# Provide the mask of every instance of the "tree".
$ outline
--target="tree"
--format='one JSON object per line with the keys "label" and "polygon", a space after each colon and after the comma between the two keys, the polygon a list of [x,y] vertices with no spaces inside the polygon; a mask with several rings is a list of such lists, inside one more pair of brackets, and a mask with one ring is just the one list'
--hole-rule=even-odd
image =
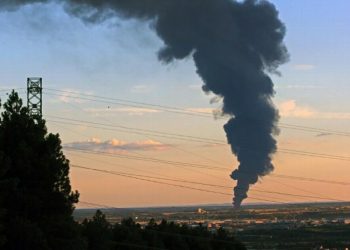
{"label": "tree", "polygon": [[158,224],[153,218],[144,228],[142,228],[130,218],[122,220],[121,224],[115,224],[113,229],[114,233],[114,240],[116,245],[116,249],[131,250],[145,248],[177,250],[175,249],[190,250],[242,250],[247,249],[225,230],[221,229],[216,233],[210,233],[206,227],[201,226],[194,228],[188,227],[185,225],[181,225],[163,220]]}
{"label": "tree", "polygon": [[[6,241],[6,238],[3,231],[4,230],[4,226],[2,222],[4,218],[5,211],[3,203],[2,197],[0,194],[0,248],[1,250]],[[5,187],[7,183],[4,181],[0,181],[0,191],[5,191]],[[2,168],[0,168],[0,180],[4,178],[1,177],[4,175],[4,172]],[[2,162],[3,155],[1,154],[1,150],[0,152],[0,162]],[[0,104],[0,109],[1,107],[1,102]]]}
{"label": "tree", "polygon": [[77,191],[72,191],[69,178],[69,162],[65,157],[62,151],[61,142],[58,134],[48,134],[45,121],[39,117],[34,118],[29,115],[28,110],[23,104],[17,93],[12,91],[7,101],[3,106],[4,111],[0,115],[0,201],[5,213],[2,222],[4,226],[4,234],[6,238],[5,249],[84,249],[85,244],[79,235],[79,229],[72,216],[74,209],[74,204],[78,202],[79,195]]}
{"label": "tree", "polygon": [[88,249],[91,250],[107,250],[112,249],[113,244],[112,237],[112,228],[111,224],[107,221],[105,215],[99,210],[97,210],[95,214],[91,220],[87,219],[84,220],[82,224],[83,230],[83,234],[88,240]]}

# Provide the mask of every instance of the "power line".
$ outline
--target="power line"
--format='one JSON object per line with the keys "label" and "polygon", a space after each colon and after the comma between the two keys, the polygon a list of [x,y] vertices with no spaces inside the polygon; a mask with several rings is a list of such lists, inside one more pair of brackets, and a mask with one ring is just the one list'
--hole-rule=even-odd
{"label": "power line", "polygon": [[[168,144],[168,146],[173,148],[179,151],[184,152],[191,155],[199,158],[202,160],[204,159],[211,162],[216,164],[220,164],[221,166],[221,163],[211,158],[209,158],[206,156],[201,155],[184,149],[176,146],[177,145],[172,144]],[[67,103],[75,108],[87,113],[88,112],[80,107],[80,106],[72,104],[73,103]],[[111,124],[111,121],[106,119],[107,118],[101,117],[102,119],[106,121],[110,124]],[[143,135],[147,138],[151,140],[153,139],[149,136],[147,135]],[[158,139],[158,142],[165,144],[167,144],[163,142]],[[160,131],[155,131],[158,132]],[[216,176],[211,176],[214,177]],[[212,138],[211,140],[213,140]]]}
{"label": "power line", "polygon": [[[228,144],[224,142],[226,141],[210,138],[199,137],[193,136],[180,134],[170,133],[160,131],[144,129],[129,127],[123,126],[116,124],[105,124],[107,123],[94,122],[83,120],[68,118],[56,116],[47,115],[45,116],[50,117],[56,119],[65,121],[69,121],[86,125],[87,124],[97,125],[102,126],[114,128],[118,128],[119,130],[115,130],[113,131],[125,132],[124,130],[128,131],[132,131],[130,133],[145,135],[156,136],[173,139],[188,141],[203,143],[208,143],[222,145],[226,145]],[[96,127],[96,126],[92,128],[96,128],[110,130],[110,129],[102,127]],[[52,120],[47,120],[49,121],[58,123],[62,121]],[[67,123],[65,124],[78,125],[80,124],[74,124],[65,122]]]}
{"label": "power line", "polygon": [[[162,174],[157,173],[153,171],[151,171],[147,169],[138,169],[134,167],[126,166],[125,166],[118,164],[119,165],[114,164],[114,166],[125,168],[129,170],[131,169],[136,171],[145,172],[146,172],[160,176],[168,178],[170,178],[169,176]],[[207,173],[208,172],[202,172],[197,169],[196,170],[190,169],[184,167],[184,169],[190,171],[201,174],[206,175],[213,178],[222,180],[222,177],[221,177]],[[84,156],[85,157],[83,157],[79,155],[77,156],[84,159],[88,159],[91,160],[96,161],[96,159]],[[104,160],[99,159],[98,162],[103,162],[107,164],[110,164],[110,162],[102,161]],[[73,152],[73,153],[77,153],[76,152]],[[81,152],[77,152],[78,153],[80,153]]]}
{"label": "power line", "polygon": [[[339,156],[330,155],[324,154],[315,153],[311,152],[301,151],[286,149],[281,149],[286,153],[296,154],[300,155],[304,155],[316,157],[319,157],[324,158],[322,157],[328,158],[344,160],[350,160],[350,158],[349,157]],[[300,126],[298,127],[303,127],[301,126]],[[207,138],[206,138],[204,139],[209,139]]]}
{"label": "power line", "polygon": [[335,184],[339,185],[350,186],[350,182],[334,181],[327,180],[323,179],[319,179],[315,178],[307,177],[294,176],[288,175],[276,174],[272,174],[274,177],[287,179],[291,179],[303,181],[319,182],[322,183]]}
{"label": "power line", "polygon": [[109,205],[105,205],[97,203],[88,202],[80,200],[79,201],[78,205],[79,204],[84,204],[92,207],[101,208],[113,208],[117,209],[119,208],[108,206]]}
{"label": "power line", "polygon": [[[202,172],[201,173],[198,169],[197,172],[202,174],[207,175],[214,178],[219,179],[219,177],[214,175]],[[78,106],[77,106],[70,104],[71,105],[75,108],[82,110],[85,112],[87,111],[85,111]],[[50,120],[51,122],[60,123],[65,123],[67,122],[54,121]],[[222,164],[216,161],[210,159],[210,161],[214,161],[213,162],[223,165]],[[90,127],[105,129],[101,127],[100,127],[92,126]],[[204,159],[202,158],[209,160],[208,158],[202,157],[200,158]],[[68,123],[66,124],[71,124],[76,125],[75,123]],[[185,151],[185,152],[190,153],[194,155],[196,154],[189,152]],[[61,119],[63,119],[62,117]],[[66,127],[65,129],[67,129]],[[183,149],[182,151],[184,151]],[[189,168],[188,170],[190,170]]]}
{"label": "power line", "polygon": [[263,190],[259,190],[252,188],[250,191],[262,193],[267,193],[280,195],[287,196],[297,197],[304,198],[309,198],[325,200],[332,201],[343,202],[347,202],[349,201],[341,200],[342,199],[327,198],[320,196],[303,195],[299,194],[294,194],[282,192],[273,191]]}
{"label": "power line", "polygon": [[213,167],[208,165],[193,163],[175,161],[165,160],[160,159],[156,158],[141,156],[135,156],[122,154],[114,153],[102,152],[104,151],[90,150],[73,147],[69,147],[65,146],[64,148],[65,150],[69,150],[86,153],[93,154],[104,155],[112,157],[122,158],[135,160],[139,160],[153,162],[171,165],[178,166],[187,167],[191,167],[203,169],[218,170],[231,170],[227,168]]}
{"label": "power line", "polygon": [[[279,147],[278,152],[282,153],[298,155],[304,156],[321,158],[325,159],[329,159],[346,161],[350,161],[350,157],[346,156],[334,155],[321,153],[317,153],[308,151],[296,150],[292,149],[280,148]],[[85,121],[74,119],[60,117],[54,116],[50,116],[48,117],[52,117],[63,120],[73,121],[77,123],[90,124],[95,124],[104,126],[115,127],[120,127],[117,125],[115,126],[111,124],[111,125],[100,123]],[[255,152],[259,152],[259,149],[240,148],[242,149],[240,150],[245,150]],[[130,130],[135,131],[143,131],[143,129],[134,128],[130,128]],[[157,135],[157,131],[153,131],[154,134],[149,134],[147,135],[159,136],[163,136],[161,135]],[[198,137],[196,138],[200,139],[204,141],[198,141],[196,142],[201,142],[203,143],[206,138],[202,138]],[[190,141],[194,141],[191,139],[181,138],[181,140]],[[219,143],[220,146],[221,145],[228,145],[223,143]],[[218,143],[215,143],[211,142],[211,144],[217,145]],[[185,135],[181,135],[182,137],[186,137]],[[144,134],[145,133],[139,132],[140,134]],[[206,141],[207,144],[210,141]],[[124,129],[127,130],[126,126]],[[99,128],[102,129],[106,129],[104,128]]]}
{"label": "power line", "polygon": [[[312,155],[306,153],[311,153],[309,152],[303,152],[297,151],[299,152],[292,151],[294,152],[290,151],[286,151],[285,153],[289,153],[296,154],[300,155],[300,154],[304,155],[306,154],[307,156],[311,156],[315,157],[316,156],[320,157],[324,157],[324,155],[320,155],[320,154],[315,155],[313,152]],[[326,157],[328,158],[330,157],[334,158],[333,154],[332,156],[327,155]],[[336,156],[336,159],[340,158],[338,157],[340,156]],[[345,160],[348,160],[347,157]],[[332,184],[336,184],[338,183],[334,183]],[[343,158],[341,159],[344,160]],[[306,179],[301,179],[304,180]],[[331,183],[333,182],[328,182]],[[206,139],[208,139],[207,137]],[[275,177],[277,177],[276,175]]]}
{"label": "power line", "polygon": [[23,90],[27,88],[2,88],[1,90],[0,88],[0,92],[11,92],[12,90],[16,91],[17,90]]}
{"label": "power line", "polygon": [[[169,176],[157,173],[158,172],[151,171],[148,169],[140,169],[136,168],[133,166],[126,166],[118,164],[113,163],[113,166],[123,168],[129,170],[133,170],[135,171],[148,173],[163,177],[170,178]],[[105,164],[110,164],[109,162],[98,159],[98,160],[93,158],[87,157],[86,156],[82,157],[81,155],[77,154],[76,156],[79,158],[86,159],[94,161],[103,162]],[[72,153],[81,153],[79,152],[69,152]]]}
{"label": "power line", "polygon": [[[191,139],[181,138],[169,136],[153,134],[141,132],[130,130],[124,129],[124,130],[111,127],[107,127],[109,125],[96,126],[94,125],[89,125],[90,122],[85,123],[83,122],[71,122],[63,120],[55,120],[49,119],[46,121],[58,124],[62,124],[73,125],[77,126],[78,125],[82,125],[86,127],[91,128],[99,129],[107,131],[114,131],[123,133],[140,135],[145,136],[151,136],[164,138],[178,140],[189,142],[204,143],[206,143],[210,145],[226,146],[229,144],[223,143],[217,143],[208,141],[204,141]],[[105,127],[101,127],[103,126],[107,126]]]}
{"label": "power line", "polygon": [[[170,106],[155,104],[146,103],[144,102],[132,101],[124,99],[116,98],[112,98],[103,96],[86,94],[72,91],[67,91],[48,88],[45,88],[45,90],[75,95],[79,96],[76,97],[80,99],[79,95],[83,96],[91,98],[92,99],[85,99],[83,100],[87,100],[99,102],[110,103],[125,106],[137,107],[141,107],[143,108],[146,106],[150,107],[154,109],[168,112],[184,114],[191,115],[202,115],[202,117],[204,117],[208,118],[210,114],[204,112],[191,110]],[[65,96],[68,98],[75,98],[76,96]],[[62,96],[62,94],[60,95],[61,94],[46,93],[49,94],[58,95]],[[110,102],[112,101],[118,101],[116,102]],[[108,100],[110,101],[105,101]]]}
{"label": "power line", "polygon": [[[144,178],[149,178],[159,180],[171,181],[176,182],[206,186],[217,188],[232,189],[232,187],[231,186],[212,184],[194,181],[190,181],[181,179],[170,178],[160,177],[151,176],[147,175],[133,174],[117,171],[105,170],[98,169],[86,167],[75,165],[71,165],[77,168],[79,168],[91,170],[105,173],[123,175],[127,175],[139,177]],[[319,196],[304,195],[281,192],[265,190],[259,190],[252,188],[250,191],[262,193],[275,194],[279,195],[296,197],[305,198],[310,198],[326,200],[346,202],[345,200],[342,200],[330,198],[326,198]]]}
{"label": "power line", "polygon": [[[127,103],[122,103],[124,102],[119,99],[119,101],[109,101],[107,100],[112,98],[104,97],[100,97],[98,98],[103,98],[103,100],[95,99],[96,96],[87,95],[83,94],[79,94],[74,92],[65,92],[65,93],[81,95],[85,96],[89,96],[87,97],[71,96],[64,96],[67,98],[72,98],[89,101],[110,104],[114,104],[122,106],[140,108],[146,108],[150,109],[150,108],[146,106],[142,106],[142,104],[137,104],[137,102],[128,101],[124,101]],[[165,107],[161,108],[163,106],[159,105],[154,105],[150,104],[147,106],[151,106],[153,110],[157,110],[178,114],[183,114],[192,116],[208,118],[209,117],[206,112],[205,115],[201,115],[196,112],[187,110],[188,111],[176,108],[171,108],[169,109]],[[46,94],[57,96],[62,96],[62,94],[48,93],[46,91]]]}
{"label": "power line", "polygon": [[280,127],[288,129],[303,131],[308,132],[315,132],[322,133],[326,132],[332,134],[332,135],[345,136],[349,137],[350,135],[350,133],[348,132],[334,130],[319,128],[317,128],[306,126],[292,124],[282,123],[280,121],[279,125]]}
{"label": "power line", "polygon": [[[220,179],[221,181],[221,177],[218,176],[210,173],[204,172],[201,171],[197,169],[196,171],[193,170],[189,168],[183,168],[189,171],[193,171],[200,174],[209,176],[216,179]],[[59,127],[64,128],[62,129],[66,129],[75,134],[76,134],[76,132],[72,130],[67,128],[60,125]],[[150,172],[151,174],[151,171],[147,170],[141,170],[144,172]],[[160,175],[160,174],[152,172],[152,174],[155,174]],[[142,156],[141,154],[137,153],[137,155],[141,155]],[[193,154],[195,153],[187,152]],[[135,151],[134,154],[136,154]],[[121,166],[124,167],[126,166]],[[126,167],[129,168],[131,167]],[[81,134],[80,132],[79,134]],[[85,158],[87,158],[86,156]],[[206,157],[205,159],[207,159]],[[167,177],[166,175],[165,177]]]}
{"label": "power line", "polygon": [[[172,165],[174,167],[179,167],[188,171],[195,172],[193,173],[205,175],[210,177],[213,178],[222,180],[222,177],[220,177],[216,175],[210,174],[206,172],[203,172],[196,168],[197,169],[192,169],[192,168],[188,166],[184,166]],[[147,169],[137,169],[133,167],[125,166],[118,164],[119,167],[122,167],[128,169],[133,169],[137,171],[144,172],[148,172],[152,174],[155,174],[159,176],[166,177],[168,178],[169,176],[157,173],[153,171],[151,171]],[[81,153],[90,154],[86,152],[85,152],[81,152],[77,151],[72,153]],[[88,157],[79,155],[78,157],[84,158],[88,158]],[[89,158],[91,160],[95,160],[97,159]],[[110,164],[109,162],[104,161],[105,163]],[[101,162],[103,161],[99,160],[97,161]],[[209,170],[205,168],[203,168],[206,170]],[[166,164],[169,165],[171,164]],[[152,166],[154,166],[153,164]]]}
{"label": "power line", "polygon": [[[294,189],[308,193],[310,193],[314,196],[307,195],[303,195],[286,193],[276,192],[277,191],[262,190],[257,190],[253,188],[249,191],[264,193],[263,192],[274,194],[290,196],[305,198],[313,198],[327,200],[340,201],[344,201],[342,200],[336,199],[319,195],[319,194],[309,191],[298,188],[294,186],[289,185],[282,183],[280,183],[280,184],[291,187]],[[181,182],[201,185],[213,187],[218,188],[227,188],[232,189],[232,186],[219,185],[215,184],[210,184],[201,182],[189,181],[187,180],[170,178],[170,177],[151,172],[146,170],[142,170],[142,172],[149,172],[163,177],[163,178],[151,176],[144,175],[132,174],[133,175],[140,176],[148,178],[158,178],[164,180]],[[88,159],[97,161],[95,160],[97,159],[88,158]],[[287,176],[281,175],[285,178],[289,177]],[[98,162],[102,162],[104,161],[98,160]],[[129,167],[124,167],[129,169],[131,168]],[[139,171],[138,169],[134,169],[134,170]],[[106,162],[104,162],[108,164],[110,163]],[[338,184],[337,182],[334,184]],[[120,165],[116,165],[119,166],[120,168]],[[86,158],[88,157],[83,157]],[[126,173],[129,174],[131,173]]]}
{"label": "power line", "polygon": [[[286,178],[300,180],[307,181],[311,181],[327,183],[333,184],[344,185],[350,185],[350,183],[344,182],[335,181],[323,180],[313,178],[309,178],[294,176],[284,175],[270,174],[270,176],[273,176],[279,178]],[[309,156],[309,155],[306,154],[310,152],[296,151],[286,151],[286,153],[291,153],[299,155],[300,154]],[[315,154],[311,155],[310,156],[317,157],[324,156],[322,155],[313,155]],[[102,152],[96,152],[90,151],[93,153],[104,153]],[[228,168],[224,168],[225,170],[229,170]],[[107,156],[111,156],[110,154]],[[279,149],[282,150],[284,149]]]}
{"label": "power line", "polygon": [[73,164],[69,165],[74,168],[76,168],[88,170],[108,174],[120,176],[145,181],[158,184],[162,184],[170,186],[179,187],[187,189],[189,189],[204,192],[218,194],[223,195],[230,196],[233,194],[216,191],[209,190],[187,186],[175,184],[164,182],[159,181],[155,180],[150,180],[143,177],[140,177],[140,175],[135,175],[127,173],[123,173],[119,172],[104,170],[93,168],[81,166]]}
{"label": "power line", "polygon": [[[65,96],[68,98],[76,98],[81,99],[98,102],[109,103],[114,103],[110,101],[119,101],[113,104],[127,106],[131,106],[127,104],[132,104],[132,107],[140,107],[145,108],[145,106],[152,107],[153,109],[157,109],[163,111],[197,116],[201,117],[212,118],[212,114],[209,114],[205,112],[198,111],[175,107],[141,102],[132,101],[124,99],[106,97],[104,96],[92,95],[71,91],[67,91],[47,88],[45,90],[76,95],[79,95],[77,96]],[[290,129],[303,131],[308,132],[320,132],[318,133],[326,132],[330,133],[334,135],[343,136],[350,136],[350,133],[342,131],[311,127],[293,124],[283,123],[279,122],[279,127]],[[223,117],[217,117],[217,119],[226,119]],[[81,96],[91,97],[89,98],[84,98],[78,96]],[[60,94],[46,93],[49,94],[58,95]],[[98,99],[92,99],[96,97]]]}
{"label": "power line", "polygon": [[[287,175],[283,174],[279,174],[269,173],[270,174],[263,177],[274,177],[278,178],[291,179],[303,181],[318,182],[326,183],[330,184],[345,185],[350,185],[350,183],[349,182],[335,181],[326,180],[314,178],[303,177],[299,176]],[[239,174],[243,175],[247,175],[251,174],[251,172],[243,171],[239,171]]]}
{"label": "power line", "polygon": [[[297,186],[288,184],[284,182],[273,180],[269,180],[269,182],[279,183],[277,184],[290,188],[294,190],[301,191],[301,192],[313,195],[321,196],[319,193],[308,190],[298,187]],[[326,196],[322,194],[322,199],[323,198],[329,200],[334,199],[327,196]]]}
{"label": "power line", "polygon": [[[108,174],[120,176],[135,179],[144,181],[152,183],[160,184],[177,187],[203,192],[210,193],[218,194],[228,196],[232,196],[232,194],[231,193],[227,193],[215,191],[199,188],[192,187],[188,186],[170,183],[156,180],[152,180],[137,176],[137,175],[130,174],[117,172],[92,168],[71,164],[71,167],[76,168],[105,173]],[[281,202],[272,200],[263,199],[250,196],[251,199],[260,201],[276,203],[283,203],[285,202]]]}
{"label": "power line", "polygon": [[[302,181],[316,182],[332,184],[348,186],[350,186],[350,182],[337,181],[333,181],[322,179],[313,178],[297,176],[292,175],[278,174],[271,173],[266,177],[273,177],[277,178],[290,179]],[[97,151],[87,150],[82,151],[80,150],[75,150],[78,152],[89,154],[94,153],[92,154],[105,155],[110,157],[114,157],[112,153],[106,153]],[[223,170],[232,170],[228,168],[227,168],[223,168]],[[172,166],[178,167],[178,165],[174,165]],[[245,174],[241,172],[240,174]]]}
{"label": "power line", "polygon": [[305,156],[312,157],[320,158],[337,160],[346,161],[350,161],[350,157],[346,156],[333,155],[329,154],[319,153],[312,152],[299,150],[289,149],[280,148],[279,147],[278,152],[290,154]]}
{"label": "power line", "polygon": [[[110,153],[105,152],[101,151],[96,151],[84,149],[64,147],[64,149],[80,152],[85,153],[92,154],[105,155],[111,157],[125,158],[129,159],[142,160],[146,160],[151,159],[151,161],[155,161],[159,163],[163,163],[171,165],[178,166],[195,167],[204,168],[212,170],[224,170],[222,171],[230,170],[232,169],[227,168],[214,168],[207,165],[196,164],[192,163],[181,162],[165,161],[155,158],[138,157],[134,156],[128,156],[120,154]],[[333,181],[319,179],[303,177],[286,175],[278,174],[273,174],[273,173],[269,175],[280,178],[286,178],[307,181],[312,181],[328,183],[334,184],[345,185],[350,185],[350,183],[345,182]],[[245,174],[243,173],[241,172],[241,174]]]}

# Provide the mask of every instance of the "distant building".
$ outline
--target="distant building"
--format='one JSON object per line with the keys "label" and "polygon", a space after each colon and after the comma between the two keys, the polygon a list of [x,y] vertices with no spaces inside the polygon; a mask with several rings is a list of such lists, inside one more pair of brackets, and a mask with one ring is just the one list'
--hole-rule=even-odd
{"label": "distant building", "polygon": [[205,210],[201,208],[198,208],[197,213],[200,214],[206,214],[209,213]]}

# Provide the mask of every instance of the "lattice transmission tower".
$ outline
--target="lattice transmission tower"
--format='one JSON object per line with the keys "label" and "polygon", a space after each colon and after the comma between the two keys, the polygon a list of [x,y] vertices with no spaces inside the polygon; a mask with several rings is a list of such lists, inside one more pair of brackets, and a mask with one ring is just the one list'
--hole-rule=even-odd
{"label": "lattice transmission tower", "polygon": [[34,118],[41,118],[42,116],[42,78],[33,77],[31,78],[27,78],[27,106],[29,110],[29,114]]}

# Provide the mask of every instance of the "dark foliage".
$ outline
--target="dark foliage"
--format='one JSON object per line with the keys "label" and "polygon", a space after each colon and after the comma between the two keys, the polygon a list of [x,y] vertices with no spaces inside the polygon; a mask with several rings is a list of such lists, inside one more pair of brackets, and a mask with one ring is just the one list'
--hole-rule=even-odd
{"label": "dark foliage", "polygon": [[107,250],[112,249],[113,244],[112,237],[112,227],[107,221],[104,214],[103,214],[99,209],[94,216],[92,220],[85,219],[82,224],[82,231],[84,235],[88,240],[88,249],[91,250]]}
{"label": "dark foliage", "polygon": [[72,215],[74,204],[78,202],[78,191],[72,192],[69,177],[69,162],[62,153],[61,142],[58,135],[48,134],[44,121],[40,118],[34,119],[28,113],[27,107],[23,107],[22,102],[17,93],[12,92],[3,107],[0,119],[0,201],[3,215],[2,219],[4,239],[0,241],[5,249],[82,249],[85,243],[79,237],[78,226],[74,221]]}
{"label": "dark foliage", "polygon": [[84,234],[88,239],[89,249],[108,250],[106,249],[125,250],[143,249],[194,250],[224,250],[245,249],[245,247],[223,229],[219,229],[216,233],[211,233],[206,228],[201,226],[194,228],[179,225],[172,222],[168,222],[164,220],[158,223],[151,219],[147,226],[143,227],[133,221],[131,218],[125,219],[119,224],[118,223],[113,226],[109,224],[102,212],[98,210],[95,215],[91,220],[85,220],[82,224]]}

